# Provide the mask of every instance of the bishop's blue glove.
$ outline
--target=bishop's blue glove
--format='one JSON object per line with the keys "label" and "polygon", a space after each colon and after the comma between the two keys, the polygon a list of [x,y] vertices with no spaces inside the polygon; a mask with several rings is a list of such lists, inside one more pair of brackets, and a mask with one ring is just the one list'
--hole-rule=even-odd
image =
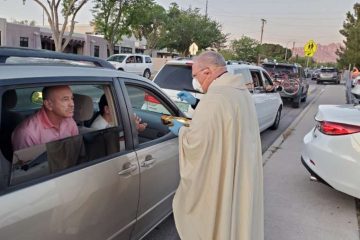
{"label": "bishop's blue glove", "polygon": [[178,136],[180,128],[183,127],[183,124],[175,119],[173,119],[173,126],[169,127],[169,130],[174,134],[177,136]]}
{"label": "bishop's blue glove", "polygon": [[178,93],[177,96],[180,100],[185,101],[191,105],[195,105],[196,103],[196,99],[193,95],[188,92],[184,91],[182,91]]}

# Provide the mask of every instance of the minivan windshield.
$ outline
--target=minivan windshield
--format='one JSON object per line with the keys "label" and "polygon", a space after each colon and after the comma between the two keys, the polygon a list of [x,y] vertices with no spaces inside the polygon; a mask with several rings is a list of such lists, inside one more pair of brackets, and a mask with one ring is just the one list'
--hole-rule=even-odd
{"label": "minivan windshield", "polygon": [[180,90],[187,90],[194,91],[192,84],[192,67],[189,65],[165,65],[160,71],[154,80],[155,83],[160,87],[164,89]]}
{"label": "minivan windshield", "polygon": [[108,61],[112,61],[123,62],[123,61],[126,57],[126,55],[114,55],[112,56],[107,59]]}

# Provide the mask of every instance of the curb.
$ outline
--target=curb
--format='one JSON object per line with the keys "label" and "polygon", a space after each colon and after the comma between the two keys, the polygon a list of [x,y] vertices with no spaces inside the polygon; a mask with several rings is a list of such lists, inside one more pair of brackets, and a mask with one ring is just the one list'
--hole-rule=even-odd
{"label": "curb", "polygon": [[[287,138],[299,123],[300,121],[309,110],[311,106],[315,103],[324,91],[326,89],[321,89],[319,93],[314,98],[306,107],[295,119],[289,126],[288,128],[284,130],[281,134],[269,147],[263,154],[262,157],[263,163],[263,167],[267,163],[275,152],[279,149],[282,144]],[[316,89],[312,90],[310,94],[316,90]]]}

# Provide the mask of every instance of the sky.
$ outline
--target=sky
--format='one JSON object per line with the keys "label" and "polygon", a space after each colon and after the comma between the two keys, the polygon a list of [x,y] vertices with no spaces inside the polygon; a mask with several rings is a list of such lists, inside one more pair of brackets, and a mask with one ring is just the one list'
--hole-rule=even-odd
{"label": "sky", "polygon": [[[261,19],[265,19],[266,23],[264,27],[263,39],[263,43],[269,43],[280,44],[290,48],[295,41],[295,47],[303,46],[308,40],[313,39],[316,43],[325,44],[342,42],[343,38],[339,32],[345,19],[346,12],[350,11],[353,12],[353,6],[357,0],[208,0],[208,16],[222,25],[222,29],[224,33],[230,33],[229,40],[238,39],[245,35],[260,41],[261,29]],[[31,0],[27,0],[25,5],[22,4],[22,0],[0,0],[0,18],[6,18],[10,23],[13,19],[20,20],[35,20],[38,25],[42,25],[42,11],[40,7]],[[154,0],[168,10],[170,3],[175,2],[183,9],[191,8],[199,8],[202,13],[205,13],[206,0]],[[80,11],[76,19],[77,22],[87,24],[92,18],[91,9],[93,5],[91,1]]]}

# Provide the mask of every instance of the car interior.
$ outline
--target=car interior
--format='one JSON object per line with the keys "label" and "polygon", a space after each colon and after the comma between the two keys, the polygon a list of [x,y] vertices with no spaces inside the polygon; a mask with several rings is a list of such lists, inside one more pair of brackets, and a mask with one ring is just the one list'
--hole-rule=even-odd
{"label": "car interior", "polygon": [[[53,173],[125,150],[124,135],[123,127],[120,121],[116,120],[114,127],[98,130],[91,128],[91,124],[99,114],[98,102],[101,95],[105,94],[109,102],[113,102],[110,89],[106,87],[96,86],[71,86],[73,92],[75,109],[73,117],[79,128],[79,135],[53,141],[45,144],[41,144],[18,150],[14,152],[12,147],[11,136],[16,126],[29,116],[36,113],[42,106],[41,87],[21,89],[10,89],[5,91],[2,96],[2,106],[0,148],[9,165],[9,172],[8,181],[10,185],[15,185],[26,181]],[[162,114],[171,114],[160,99],[142,88],[128,88],[131,101],[133,105],[133,112],[142,119],[142,123],[147,123],[145,130],[138,132],[138,139],[140,144],[154,140],[164,136],[169,132],[168,126],[164,125],[161,120]],[[112,105],[114,116],[115,112],[113,103],[108,105]],[[150,101],[154,99],[156,103]]]}

